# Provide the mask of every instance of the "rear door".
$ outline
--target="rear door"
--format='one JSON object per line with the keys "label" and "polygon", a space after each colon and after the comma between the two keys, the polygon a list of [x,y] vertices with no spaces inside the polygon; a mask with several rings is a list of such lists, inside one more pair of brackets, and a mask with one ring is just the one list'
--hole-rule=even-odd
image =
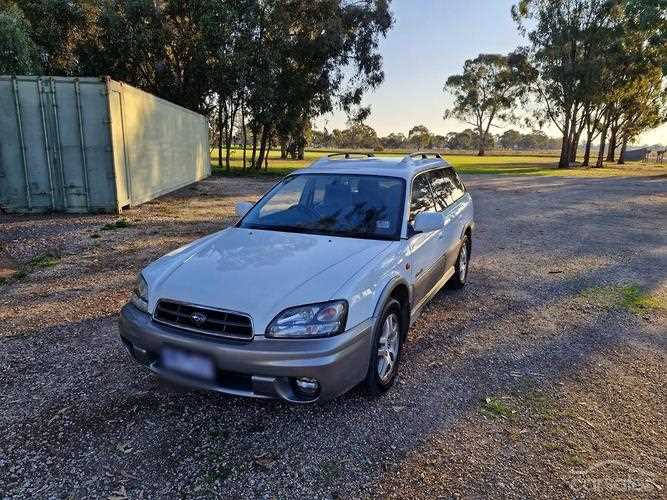
{"label": "rear door", "polygon": [[470,198],[465,191],[465,187],[451,166],[429,172],[438,210],[442,212],[445,217],[445,253],[447,257],[446,270],[455,264],[460,247],[461,239],[468,216],[468,211],[470,203]]}

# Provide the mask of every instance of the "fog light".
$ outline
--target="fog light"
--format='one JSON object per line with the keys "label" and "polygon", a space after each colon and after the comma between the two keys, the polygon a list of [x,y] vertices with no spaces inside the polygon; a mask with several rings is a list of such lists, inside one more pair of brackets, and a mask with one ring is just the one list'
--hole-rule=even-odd
{"label": "fog light", "polygon": [[298,391],[304,395],[309,396],[315,396],[319,392],[319,388],[320,384],[316,379],[312,378],[303,377],[301,378],[297,378],[295,381]]}

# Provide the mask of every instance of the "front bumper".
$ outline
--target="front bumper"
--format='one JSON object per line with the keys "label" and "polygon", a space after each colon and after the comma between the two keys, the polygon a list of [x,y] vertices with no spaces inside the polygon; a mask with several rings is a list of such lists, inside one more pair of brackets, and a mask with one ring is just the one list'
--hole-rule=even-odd
{"label": "front bumper", "polygon": [[[262,398],[279,398],[296,403],[306,403],[331,399],[347,391],[364,379],[369,365],[373,323],[370,319],[335,337],[319,339],[270,339],[258,335],[249,343],[209,337],[156,323],[148,315],[129,304],[122,308],[119,324],[120,336],[134,359],[165,379],[193,387],[235,395]],[[212,381],[193,379],[162,368],[160,361],[160,351],[166,346],[205,355],[212,359],[216,368],[216,378]],[[317,397],[309,398],[301,395],[295,390],[294,377],[308,377],[317,379],[320,384],[320,391]]]}

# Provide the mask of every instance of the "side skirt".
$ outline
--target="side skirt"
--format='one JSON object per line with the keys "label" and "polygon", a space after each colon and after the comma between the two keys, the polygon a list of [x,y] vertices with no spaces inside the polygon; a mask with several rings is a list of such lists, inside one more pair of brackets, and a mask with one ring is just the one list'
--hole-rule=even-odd
{"label": "side skirt", "polygon": [[423,306],[425,306],[449,280],[456,271],[453,265],[442,277],[435,285],[422,299],[416,306],[412,308],[410,320],[410,326],[412,326],[422,312]]}

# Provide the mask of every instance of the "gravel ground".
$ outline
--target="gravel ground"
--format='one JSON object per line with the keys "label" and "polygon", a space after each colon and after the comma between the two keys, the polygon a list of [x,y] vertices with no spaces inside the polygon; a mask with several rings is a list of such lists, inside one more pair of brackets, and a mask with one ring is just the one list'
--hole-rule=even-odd
{"label": "gravel ground", "polygon": [[271,184],[248,179],[213,178],[125,213],[130,227],[101,231],[115,216],[0,216],[0,277],[20,272],[0,287],[0,497],[71,497],[75,498],[254,497],[296,498],[401,497],[407,498],[460,497],[646,496],[664,498],[667,466],[666,384],[667,338],[667,181],[666,177],[595,179],[478,176],[466,179],[477,206],[477,224],[469,286],[462,291],[440,291],[410,332],[397,385],[385,396],[369,401],[358,389],[326,405],[292,406],[280,402],[247,400],[185,389],[162,382],[132,362],[117,336],[117,313],[127,298],[137,271],[160,254],[233,222],[233,204],[240,199],[254,199]]}

